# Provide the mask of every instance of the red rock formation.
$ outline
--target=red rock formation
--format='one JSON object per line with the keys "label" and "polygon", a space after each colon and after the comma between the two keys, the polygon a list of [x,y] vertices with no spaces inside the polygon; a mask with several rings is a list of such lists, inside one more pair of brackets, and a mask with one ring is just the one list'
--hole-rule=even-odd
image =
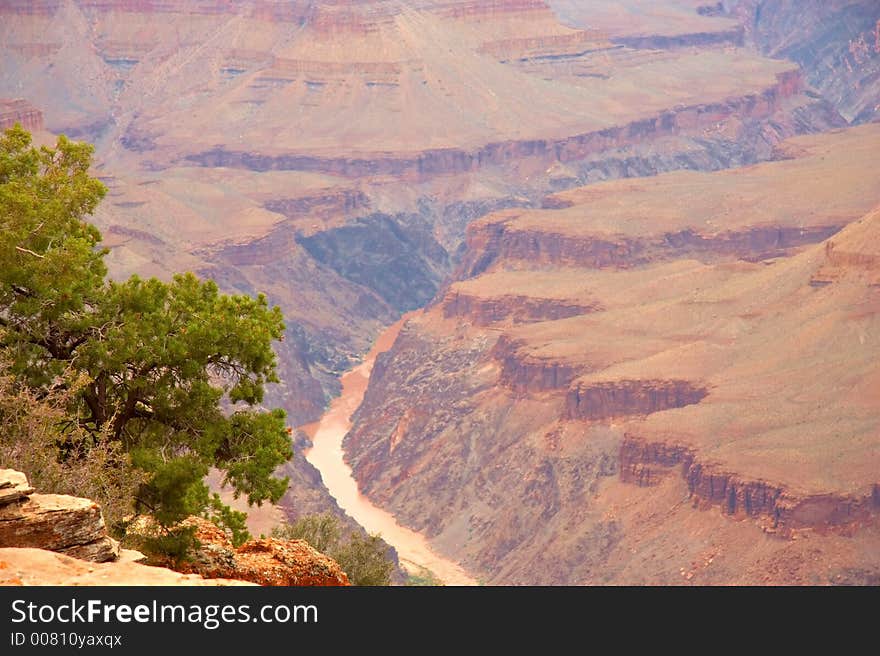
{"label": "red rock formation", "polygon": [[[740,545],[759,543],[748,555],[737,555],[714,583],[768,581],[763,577],[766,553],[793,551],[807,530],[819,551],[834,554],[839,568],[866,560],[876,570],[877,550],[864,558],[841,543],[851,537],[854,545],[880,541],[880,486],[874,465],[877,438],[877,342],[873,327],[879,313],[873,282],[878,263],[877,212],[856,220],[878,202],[873,166],[879,132],[874,125],[793,142],[792,159],[730,171],[600,183],[551,198],[552,210],[506,209],[478,221],[469,232],[463,277],[413,321],[375,371],[344,448],[362,491],[409,524],[447,543],[465,541],[454,554],[498,582],[624,582],[607,571],[617,561],[639,573],[642,582],[670,581],[663,564],[685,550],[715,542],[740,552]],[[598,299],[603,311],[523,325],[503,324],[545,298]],[[835,220],[848,224],[829,243],[798,249],[797,245],[821,238]],[[729,261],[727,255],[752,259],[766,253],[786,254],[761,263]],[[821,582],[826,564],[806,567]],[[825,288],[811,288],[809,282],[827,278]],[[717,535],[736,535],[736,548]],[[564,575],[557,574],[558,561],[571,566]]]}
{"label": "red rock formation", "polygon": [[707,389],[686,380],[617,380],[598,382],[578,382],[567,394],[565,416],[569,419],[599,420],[632,415],[645,415],[673,408],[678,408],[700,402],[708,393]]}
{"label": "red rock formation", "polygon": [[[117,560],[121,555],[118,543],[108,537],[100,508],[91,500],[61,495],[35,495],[24,474],[11,470],[0,470],[0,564],[7,556],[15,563],[27,562],[44,564],[52,570],[52,576],[78,577],[80,573],[75,566],[63,558],[50,561],[30,553],[31,549],[54,551],[72,558],[100,563]],[[177,568],[185,574],[196,573],[208,578],[244,580],[263,585],[349,585],[348,578],[336,562],[315,550],[302,540],[254,539],[235,550],[224,532],[209,521],[199,518],[189,518],[188,523],[197,527],[196,536],[201,543],[193,561]],[[171,583],[186,582],[186,577],[160,576],[151,578],[147,567],[144,582],[138,571],[128,573],[134,578],[126,583],[133,585],[151,581]],[[99,584],[114,576],[115,582],[126,568],[119,570],[104,570],[104,574],[81,582],[88,584]],[[136,552],[127,552],[126,557],[144,558]],[[23,581],[17,574],[14,580]]]}
{"label": "red rock formation", "polygon": [[32,132],[43,130],[43,117],[42,112],[23,99],[0,99],[0,131],[13,127],[16,123],[20,123],[24,129]]}
{"label": "red rock formation", "polygon": [[268,586],[343,586],[350,585],[348,578],[336,562],[314,549],[303,540],[283,540],[272,538],[251,540],[235,549],[226,534],[211,522],[200,518],[192,517],[183,524],[196,526],[196,537],[200,543],[193,560],[176,566],[177,570],[186,573],[197,573],[207,578],[218,578],[242,580]]}
{"label": "red rock formation", "polygon": [[264,207],[270,211],[277,212],[291,218],[296,218],[305,215],[327,216],[346,215],[353,211],[367,209],[370,205],[370,200],[364,193],[358,190],[344,189],[327,189],[317,193],[298,197],[273,199],[265,202]]}
{"label": "red rock formation", "polygon": [[[858,234],[849,233],[843,241],[831,239],[826,242],[825,253],[825,260],[811,278],[811,284],[815,286],[823,286],[848,277],[864,279],[869,286],[880,286],[880,248],[870,236],[863,234],[860,229]],[[857,229],[865,227],[865,220],[854,226]],[[875,212],[874,217],[879,213]]]}
{"label": "red rock formation", "polygon": [[[469,278],[490,268],[494,262],[519,260],[541,264],[554,264],[592,268],[628,268],[665,259],[690,256],[701,257],[725,256],[749,260],[759,260],[777,256],[803,245],[820,242],[839,231],[843,225],[797,226],[748,226],[743,229],[703,235],[693,229],[634,237],[597,232],[593,235],[570,235],[550,230],[520,230],[505,223],[508,218],[515,218],[515,213],[506,210],[497,221],[485,220],[467,227],[467,253],[456,274],[457,279]],[[555,200],[551,197],[544,204],[556,210],[570,205],[565,199]]]}
{"label": "red rock formation", "polygon": [[491,357],[501,363],[500,384],[517,393],[538,392],[566,388],[577,373],[582,373],[588,368],[584,365],[549,360],[528,356],[519,351],[520,344],[502,335],[498,340],[491,352]]}
{"label": "red rock formation", "polygon": [[385,1],[362,0],[351,2],[329,2],[312,5],[308,20],[309,28],[322,37],[326,38],[360,36],[366,36],[378,33],[383,23],[390,24],[396,14],[400,13],[400,7],[394,3]]}
{"label": "red rock formation", "polygon": [[467,227],[467,254],[460,266],[456,278],[468,278],[483,272],[497,260],[524,260],[536,263],[553,263],[591,268],[620,267],[634,266],[646,261],[644,240],[631,239],[609,235],[597,235],[586,238],[571,237],[562,234],[543,231],[530,232],[509,230],[502,222],[495,223],[486,221]]}
{"label": "red rock formation", "polygon": [[601,303],[581,304],[558,299],[535,298],[519,295],[505,295],[494,298],[486,298],[453,291],[445,296],[442,302],[444,318],[463,317],[479,327],[506,321],[520,323],[560,319],[601,310]]}
{"label": "red rock formation", "polygon": [[542,58],[565,57],[573,58],[591,52],[601,51],[613,47],[607,41],[607,35],[601,32],[584,30],[568,33],[505,39],[486,43],[480,47],[479,52],[492,55],[504,61],[510,58],[518,58],[524,60],[534,57]]}
{"label": "red rock formation", "polygon": [[[572,237],[548,231],[525,232],[512,230],[502,221],[485,220],[467,227],[467,254],[460,266],[457,278],[468,278],[483,272],[496,260],[524,260],[537,263],[551,262],[563,265],[573,265],[590,268],[621,267],[636,265],[646,260],[641,253],[644,249],[643,241],[608,235],[596,235],[585,238]],[[515,218],[516,214],[511,210],[499,216]]]}
{"label": "red rock formation", "polygon": [[349,177],[388,175],[413,180],[424,180],[434,176],[469,172],[518,160],[534,160],[545,163],[578,161],[604,151],[642,143],[648,140],[689,131],[700,131],[731,119],[763,119],[779,110],[783,101],[799,92],[803,85],[797,70],[778,74],[776,83],[759,94],[751,94],[719,103],[682,107],[624,125],[557,139],[514,140],[489,143],[475,150],[466,150],[454,148],[426,149],[414,155],[410,153],[378,152],[366,155],[339,157],[326,157],[302,154],[272,155],[231,149],[224,146],[183,156],[184,160],[201,166],[242,168],[259,171],[280,170],[302,170]]}
{"label": "red rock formation", "polygon": [[622,441],[620,453],[620,476],[622,481],[642,486],[654,486],[678,468],[696,505],[703,507],[719,507],[724,514],[737,517],[763,518],[770,521],[767,527],[783,534],[799,529],[811,529],[822,532],[835,531],[850,531],[855,527],[875,520],[880,510],[880,484],[874,484],[870,493],[863,496],[832,494],[802,494],[770,482],[745,478],[701,462],[693,449],[673,442],[650,442],[629,434]]}
{"label": "red rock formation", "polygon": [[621,445],[619,457],[619,475],[622,481],[644,487],[657,486],[671,471],[675,467],[680,465],[687,458],[692,456],[691,450],[686,446],[663,442],[650,442],[626,436]]}

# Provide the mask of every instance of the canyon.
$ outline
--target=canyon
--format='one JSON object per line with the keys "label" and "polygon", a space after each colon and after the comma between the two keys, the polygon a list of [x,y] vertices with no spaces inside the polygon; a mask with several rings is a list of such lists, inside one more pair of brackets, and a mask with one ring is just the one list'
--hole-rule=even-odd
{"label": "canyon", "polygon": [[498,211],[472,223],[457,278],[424,310],[407,321],[393,347],[378,359],[364,399],[345,442],[346,456],[364,493],[492,584],[798,583],[823,584],[875,580],[880,507],[877,343],[878,295],[876,232],[880,227],[880,182],[871,171],[880,123],[825,134],[798,137],[779,145],[786,158],[745,168],[707,173],[683,172],[592,185],[550,196],[543,209]]}
{"label": "canyon", "polygon": [[[215,279],[226,292],[264,293],[284,311],[287,331],[278,351],[281,382],[266,399],[285,408],[296,431],[296,455],[286,468],[292,486],[270,519],[330,511],[360,531],[303,453],[312,448],[310,430],[341,390],[340,376],[358,364],[385,328],[414,309],[390,351],[379,355],[344,447],[361,493],[479,580],[492,583],[717,582],[857,582],[870,574],[878,481],[870,479],[875,409],[871,375],[874,255],[860,246],[876,222],[880,95],[880,6],[871,0],[819,2],[670,0],[446,0],[10,0],[0,3],[0,128],[18,121],[44,139],[59,133],[96,143],[97,174],[110,190],[97,215],[114,277],[190,270]],[[810,548],[840,566],[826,572],[801,562]],[[845,455],[830,457],[821,440],[846,435]],[[839,362],[819,352],[830,343]]]}
{"label": "canyon", "polygon": [[[355,363],[381,328],[405,311],[427,304],[454,265],[466,223],[499,207],[536,205],[547,192],[598,180],[680,169],[714,169],[772,158],[774,144],[789,136],[847,124],[833,104],[810,91],[797,64],[762,56],[723,35],[739,30],[733,18],[701,15],[693,8],[639,21],[623,19],[605,2],[607,12],[564,22],[541,0],[480,3],[377,2],[102,2],[87,0],[2,4],[0,97],[23,98],[41,111],[46,130],[96,142],[100,174],[111,194],[96,218],[112,251],[115,275],[156,274],[187,268],[215,278],[229,291],[264,291],[284,309],[289,331],[281,355],[285,386],[276,393],[297,424],[315,420],[338,388],[338,375]],[[710,42],[689,48],[644,42],[653,28],[666,38],[696,29]]]}

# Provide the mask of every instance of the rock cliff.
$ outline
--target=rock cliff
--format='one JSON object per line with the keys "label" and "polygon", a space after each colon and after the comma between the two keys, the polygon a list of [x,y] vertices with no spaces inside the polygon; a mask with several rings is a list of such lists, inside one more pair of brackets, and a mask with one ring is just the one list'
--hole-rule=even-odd
{"label": "rock cliff", "polygon": [[727,3],[730,14],[741,20],[750,40],[764,53],[798,62],[803,68],[810,84],[832,102],[847,120],[856,123],[875,120],[880,110],[880,94],[876,82],[880,67],[880,7],[871,0],[834,0],[830,2],[781,0],[773,2],[758,2],[754,0],[741,0]]}
{"label": "rock cliff", "polygon": [[672,473],[678,468],[687,485],[695,506],[702,507],[718,506],[725,515],[757,518],[765,530],[790,535],[797,529],[810,529],[822,532],[839,531],[849,534],[861,525],[873,523],[879,511],[877,483],[862,495],[833,494],[804,494],[767,481],[743,479],[740,475],[723,471],[716,466],[701,464],[695,451],[683,446],[665,442],[647,443],[636,437],[627,435],[623,440],[620,456],[621,480],[643,486],[657,486],[665,475]]}
{"label": "rock cliff", "polygon": [[633,415],[645,415],[673,408],[679,408],[700,402],[708,393],[706,389],[685,380],[629,380],[624,379],[604,382],[578,383],[571,387],[566,398],[565,418],[572,419],[597,420],[618,418]]}
{"label": "rock cliff", "polygon": [[[286,386],[276,394],[298,424],[314,420],[338,386],[335,378],[363,353],[381,326],[431,298],[454,262],[466,222],[498,206],[535,205],[548,191],[585,182],[687,168],[713,169],[773,157],[773,144],[786,137],[844,123],[825,101],[809,95],[797,67],[738,48],[724,49],[711,44],[667,50],[626,43],[617,23],[563,24],[559,6],[538,1],[432,3],[393,1],[346,3],[196,0],[154,1],[53,0],[36,3],[11,2],[0,5],[0,40],[6,65],[0,77],[0,92],[24,96],[43,110],[48,129],[94,140],[110,195],[97,218],[113,251],[114,275],[190,269],[215,277],[227,291],[266,291],[283,309],[290,329],[280,358]],[[651,19],[641,34],[727,34],[737,26],[731,18],[703,16],[670,2],[670,8]],[[677,32],[665,24],[672,13],[688,27]],[[182,27],[173,38],[164,29],[169,20]],[[356,246],[366,232],[372,235],[366,248]],[[615,16],[615,7],[603,7],[602,16]],[[292,107],[299,120],[287,120]]]}
{"label": "rock cliff", "polygon": [[24,129],[33,132],[41,131],[43,128],[43,113],[24,99],[4,99],[0,98],[0,131],[5,130],[19,123]]}
{"label": "rock cliff", "polygon": [[[779,145],[775,150],[778,162],[708,175],[691,172],[673,172],[649,179],[611,181],[546,196],[541,210],[509,209],[491,214],[469,224],[466,236],[467,249],[454,276],[460,279],[469,278],[494,269],[496,262],[621,269],[633,268],[664,260],[694,258],[709,262],[725,259],[759,260],[789,254],[808,244],[823,241],[873,206],[872,186],[877,183],[868,172],[875,130],[869,126],[863,131],[845,131],[834,136],[797,138]],[[846,194],[837,193],[835,180],[845,179],[850,191]],[[626,194],[627,206],[618,200]],[[751,211],[740,211],[745,202]]]}
{"label": "rock cliff", "polygon": [[[431,535],[435,546],[495,583],[733,583],[858,581],[880,568],[870,550],[880,537],[875,449],[878,422],[876,403],[877,239],[877,183],[867,165],[880,134],[871,124],[821,137],[798,138],[780,145],[781,160],[729,172],[676,174],[595,185],[555,195],[539,210],[504,210],[473,223],[458,276],[424,312],[409,321],[392,349],[381,357],[344,446],[362,490],[406,523]],[[596,248],[561,247],[565,243],[606,244],[616,260],[596,262]],[[713,235],[714,249],[670,236],[684,233]],[[829,560],[823,568],[807,552]]]}

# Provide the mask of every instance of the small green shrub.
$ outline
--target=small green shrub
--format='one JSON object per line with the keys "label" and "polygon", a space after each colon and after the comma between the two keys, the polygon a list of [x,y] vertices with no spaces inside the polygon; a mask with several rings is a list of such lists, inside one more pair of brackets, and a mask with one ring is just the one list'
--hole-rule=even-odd
{"label": "small green shrub", "polygon": [[331,514],[321,514],[304,516],[292,524],[286,523],[272,530],[273,537],[285,539],[299,539],[304,540],[317,550],[334,559],[348,576],[352,584],[358,586],[390,586],[394,563],[387,556],[387,546],[378,535],[363,536],[354,532],[344,543],[342,539],[342,531],[339,519]]}

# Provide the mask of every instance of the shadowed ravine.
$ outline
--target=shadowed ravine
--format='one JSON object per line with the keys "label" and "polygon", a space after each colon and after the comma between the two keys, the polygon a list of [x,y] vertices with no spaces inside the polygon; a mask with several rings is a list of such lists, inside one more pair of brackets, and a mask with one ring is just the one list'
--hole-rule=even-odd
{"label": "shadowed ravine", "polygon": [[406,318],[404,317],[383,332],[361,364],[348,371],[341,379],[342,389],[340,396],[333,400],[326,412],[318,422],[302,427],[311,437],[314,445],[306,454],[306,459],[319,470],[326,486],[341,508],[349,514],[370,533],[377,533],[397,550],[401,563],[407,571],[417,575],[428,569],[446,585],[476,585],[476,580],[471,577],[456,563],[439,555],[431,548],[423,535],[398,524],[393,515],[373,505],[365,496],[361,495],[349,465],[344,462],[342,442],[351,425],[351,417],[362,401],[373,365],[378,354],[390,348]]}

